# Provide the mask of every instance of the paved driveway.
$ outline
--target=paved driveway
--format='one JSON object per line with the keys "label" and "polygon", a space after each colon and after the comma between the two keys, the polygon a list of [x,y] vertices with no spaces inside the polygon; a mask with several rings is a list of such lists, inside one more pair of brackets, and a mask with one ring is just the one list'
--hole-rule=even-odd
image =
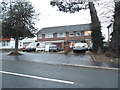
{"label": "paved driveway", "polygon": [[39,62],[43,63],[56,64],[64,64],[69,65],[67,64],[72,65],[82,65],[93,66],[108,67],[118,67],[118,65],[108,63],[102,62],[97,62],[93,61],[91,57],[87,54],[83,54],[67,55],[63,54],[49,53],[32,53],[20,52],[24,54],[25,55],[16,56],[12,56],[6,55],[9,53],[2,53],[2,60],[17,60],[26,61]]}
{"label": "paved driveway", "polygon": [[87,61],[92,61],[91,57],[88,55],[84,54],[70,55],[61,54],[51,53],[31,53],[21,52],[25,55],[17,56],[12,56],[6,55],[9,53],[2,53],[2,59],[5,60],[16,60],[31,61],[37,62],[50,63],[56,63],[54,64],[63,63],[78,63],[82,61],[82,63],[86,62]]}

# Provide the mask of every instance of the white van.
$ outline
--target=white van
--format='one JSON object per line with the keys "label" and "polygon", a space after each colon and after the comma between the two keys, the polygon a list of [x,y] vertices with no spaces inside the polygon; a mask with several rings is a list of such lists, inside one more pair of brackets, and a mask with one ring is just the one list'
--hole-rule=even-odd
{"label": "white van", "polygon": [[44,43],[40,43],[40,45],[36,47],[36,51],[45,51],[45,44]]}
{"label": "white van", "polygon": [[35,52],[36,51],[36,47],[37,47],[41,44],[38,42],[33,42],[31,43],[26,46],[26,50],[27,52],[34,51]]}

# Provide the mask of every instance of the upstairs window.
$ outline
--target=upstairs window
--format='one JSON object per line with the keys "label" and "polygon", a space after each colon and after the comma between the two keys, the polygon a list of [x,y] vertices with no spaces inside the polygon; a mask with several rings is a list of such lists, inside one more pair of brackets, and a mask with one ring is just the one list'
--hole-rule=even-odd
{"label": "upstairs window", "polygon": [[69,37],[74,37],[74,32],[69,32]]}
{"label": "upstairs window", "polygon": [[45,33],[45,38],[53,38],[53,34],[51,33],[47,33],[46,35]]}
{"label": "upstairs window", "polygon": [[76,32],[76,36],[81,36],[81,32]]}
{"label": "upstairs window", "polygon": [[66,33],[57,33],[57,37],[66,37]]}
{"label": "upstairs window", "polygon": [[84,36],[91,36],[92,31],[84,31]]}
{"label": "upstairs window", "polygon": [[41,39],[42,38],[42,34],[38,34],[38,39]]}

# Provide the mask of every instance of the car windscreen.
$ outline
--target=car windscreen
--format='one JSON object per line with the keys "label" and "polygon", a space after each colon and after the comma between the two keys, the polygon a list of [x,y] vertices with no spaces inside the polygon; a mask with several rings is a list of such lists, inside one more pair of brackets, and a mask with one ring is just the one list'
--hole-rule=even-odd
{"label": "car windscreen", "polygon": [[77,43],[73,46],[84,46],[84,44],[82,43]]}
{"label": "car windscreen", "polygon": [[58,46],[54,45],[51,45],[50,48],[56,48]]}
{"label": "car windscreen", "polygon": [[40,45],[39,47],[41,48],[45,48],[45,45]]}
{"label": "car windscreen", "polygon": [[36,46],[37,43],[31,43],[27,46]]}

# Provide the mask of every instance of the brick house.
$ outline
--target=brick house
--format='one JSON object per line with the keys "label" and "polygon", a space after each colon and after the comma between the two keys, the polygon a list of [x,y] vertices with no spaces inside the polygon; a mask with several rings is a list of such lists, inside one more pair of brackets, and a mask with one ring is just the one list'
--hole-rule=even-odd
{"label": "brick house", "polygon": [[82,41],[86,41],[88,44],[88,46],[91,41],[91,35],[92,31],[90,29],[90,24],[81,24],[79,25],[72,25],[62,26],[52,27],[44,28],[39,31],[38,31],[37,35],[37,39],[39,42],[43,42],[48,43],[56,44],[62,48],[64,48],[65,42],[68,42],[70,47],[72,43],[80,42]]}

